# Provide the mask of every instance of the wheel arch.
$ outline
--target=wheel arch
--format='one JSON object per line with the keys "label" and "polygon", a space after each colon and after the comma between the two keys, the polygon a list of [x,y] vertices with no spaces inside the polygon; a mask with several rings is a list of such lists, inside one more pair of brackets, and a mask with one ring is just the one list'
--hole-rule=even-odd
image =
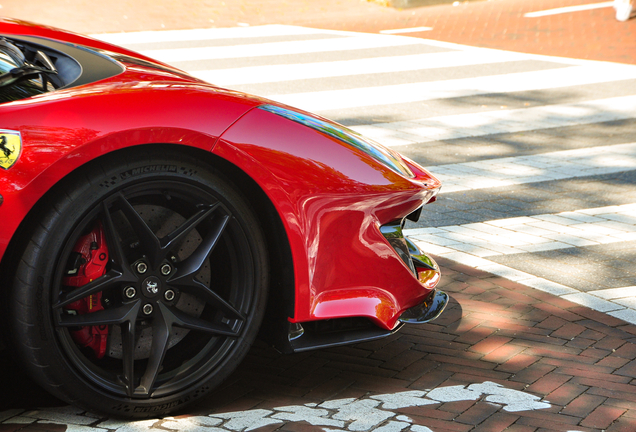
{"label": "wheel arch", "polygon": [[[273,323],[279,323],[294,315],[295,290],[293,258],[286,231],[275,207],[265,192],[253,179],[237,166],[219,156],[199,148],[172,144],[153,143],[120,149],[95,158],[68,173],[54,185],[33,205],[12,236],[0,263],[0,280],[12,282],[22,250],[27,246],[29,237],[28,232],[38,222],[43,210],[52,204],[54,199],[72,182],[93,166],[100,163],[107,158],[119,158],[151,146],[155,148],[178,148],[181,153],[186,154],[205,164],[232,184],[250,206],[262,227],[265,237],[270,264],[270,285],[267,310],[262,327],[271,328]],[[7,319],[7,308],[8,302],[4,294],[0,298],[0,309],[3,321]],[[7,282],[0,285],[0,293],[9,294],[11,284]],[[10,335],[4,334],[0,330],[0,344],[3,339],[8,340]],[[6,322],[1,322],[2,328],[6,328]]]}

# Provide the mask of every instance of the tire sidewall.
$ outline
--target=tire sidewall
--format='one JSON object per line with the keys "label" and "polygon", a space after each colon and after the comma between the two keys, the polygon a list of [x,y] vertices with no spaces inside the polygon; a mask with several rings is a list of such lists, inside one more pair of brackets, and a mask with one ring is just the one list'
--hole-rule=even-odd
{"label": "tire sidewall", "polygon": [[[246,199],[219,173],[191,157],[167,150],[159,157],[147,158],[147,152],[130,152],[124,160],[121,155],[113,155],[76,173],[63,186],[56,188],[55,195],[35,228],[16,271],[10,305],[12,331],[19,356],[31,374],[43,387],[62,399],[90,410],[96,407],[108,414],[133,418],[143,418],[170,413],[198,399],[220,384],[235,368],[247,353],[257,333],[264,314],[267,291],[267,259],[264,237],[255,216]],[[171,179],[204,185],[232,212],[246,235],[252,256],[255,286],[249,316],[239,337],[230,354],[197,385],[168,396],[143,400],[114,396],[98,388],[76,371],[61,348],[51,312],[51,292],[61,250],[80,221],[105,197],[133,184],[158,179]]]}

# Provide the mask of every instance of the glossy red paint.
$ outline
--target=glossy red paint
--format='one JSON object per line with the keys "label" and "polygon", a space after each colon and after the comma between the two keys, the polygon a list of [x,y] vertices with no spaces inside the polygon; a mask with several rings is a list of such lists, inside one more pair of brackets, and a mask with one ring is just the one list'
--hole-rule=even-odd
{"label": "glossy red paint", "polygon": [[[23,143],[22,157],[0,177],[0,192],[5,201],[0,210],[0,256],[4,253],[18,226],[39,199],[75,169],[104,154],[133,146],[160,144],[185,145],[214,153],[238,167],[258,183],[278,211],[288,236],[294,262],[296,301],[293,322],[364,315],[386,329],[395,328],[400,313],[422,301],[436,285],[438,275],[419,282],[378,230],[381,225],[403,218],[431,199],[440,187],[439,181],[413,162],[406,161],[416,178],[405,177],[339,140],[277,115],[255,108],[270,101],[215,87],[175,71],[118,58],[126,70],[120,74],[98,82],[0,105],[0,129],[20,131]],[[0,24],[0,34],[33,35],[70,42],[150,60],[126,50],[71,33],[11,20],[2,20]]]}
{"label": "glossy red paint", "polygon": [[[51,187],[78,167],[106,153],[133,146],[148,144],[169,144],[184,145],[210,151],[219,135],[243,113],[262,102],[258,99],[197,82],[186,82],[182,76],[132,64],[124,73],[97,83],[76,87],[22,100],[0,104],[0,129],[19,131],[22,137],[22,155],[15,165],[0,176],[0,192],[6,201],[0,210],[3,223],[0,229],[0,257],[5,250],[16,228],[32,207]],[[0,33],[7,33],[0,26]]]}
{"label": "glossy red paint", "polygon": [[414,163],[408,163],[416,178],[408,178],[381,164],[365,153],[313,129],[263,110],[253,109],[223,134],[213,152],[239,167],[257,181],[275,205],[284,223],[292,249],[296,282],[296,300],[294,322],[353,316],[366,316],[385,329],[393,329],[401,312],[417,304],[430,293],[435,284],[419,282],[378,230],[381,225],[403,218],[429,200],[440,186],[440,182]]}
{"label": "glossy red paint", "polygon": [[[402,236],[402,221],[436,196],[441,183],[418,165],[362,139],[327,120],[264,99],[212,86],[161,63],[83,36],[9,20],[0,20],[0,35],[23,35],[3,44],[3,55],[13,59],[4,65],[24,71],[32,67],[17,55],[19,45],[33,59],[51,57],[58,61],[57,90],[0,104],[0,131],[13,140],[1,155],[13,163],[18,132],[22,143],[20,158],[0,173],[0,265],[6,297],[13,348],[33,378],[58,397],[91,410],[103,410],[108,415],[145,417],[150,413],[163,416],[200,397],[223,382],[248,351],[261,327],[280,351],[295,352],[387,336],[403,322],[418,323],[434,319],[447,304],[448,296],[435,288],[441,275],[435,262]],[[41,63],[50,76],[52,60]]]}

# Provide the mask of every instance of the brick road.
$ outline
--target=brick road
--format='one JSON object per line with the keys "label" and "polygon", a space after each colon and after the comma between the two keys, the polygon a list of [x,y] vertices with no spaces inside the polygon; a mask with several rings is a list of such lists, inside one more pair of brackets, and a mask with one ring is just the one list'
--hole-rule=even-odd
{"label": "brick road", "polygon": [[[258,409],[273,413],[277,407],[318,403],[345,398],[367,399],[372,395],[428,390],[491,382],[538,397],[550,407],[523,411],[507,411],[484,395],[477,399],[434,403],[421,406],[392,409],[395,421],[429,428],[435,431],[636,431],[636,326],[516,282],[439,257],[444,275],[443,289],[452,295],[452,303],[439,320],[422,326],[408,326],[394,336],[379,341],[283,357],[264,345],[256,345],[227,384],[189,410],[188,415],[212,419],[214,414]],[[84,32],[226,26],[242,23],[254,25],[272,22],[371,32],[396,28],[430,26],[434,30],[410,35],[452,42],[526,52],[636,64],[636,20],[617,23],[610,8],[532,19],[522,17],[527,12],[590,2],[566,0],[498,0],[435,6],[399,11],[364,2],[337,0],[298,0],[293,8],[281,1],[229,1],[225,8],[213,3],[154,1],[139,1],[133,10],[124,0],[102,5],[77,0],[59,4],[9,0],[1,2],[3,14],[47,23]],[[86,430],[86,426],[118,431],[182,429],[190,416],[127,425],[79,412],[50,397],[17,372],[5,378],[5,397],[0,406],[0,431],[33,430]],[[258,430],[303,431],[324,428],[304,422],[289,421],[267,425]],[[600,194],[618,204],[633,203],[633,178],[625,179],[625,199],[612,195],[616,188]],[[558,207],[557,199],[536,210],[543,213]],[[15,370],[3,351],[0,362],[4,369]],[[562,199],[573,190],[564,187]]]}
{"label": "brick road", "polygon": [[[443,289],[452,294],[452,304],[442,317],[432,323],[421,326],[409,326],[394,336],[380,341],[289,357],[281,357],[266,348],[254,349],[248,360],[234,376],[236,380],[209,400],[222,404],[217,410],[230,411],[349,397],[360,397],[368,393],[384,393],[492,381],[513,389],[524,390],[549,401],[552,407],[548,409],[513,413],[502,412],[490,404],[479,401],[445,403],[425,408],[407,409],[401,412],[436,431],[479,431],[592,430],[636,430],[636,327],[591,310],[511,281],[440,258],[444,272]],[[300,430],[298,425],[289,425],[280,430]],[[228,395],[236,395],[234,401],[227,403]]]}
{"label": "brick road", "polygon": [[172,0],[139,0],[132,3],[127,0],[115,0],[107,2],[95,2],[88,0],[69,0],[53,3],[40,0],[2,0],[0,14],[38,22],[84,33],[218,27],[232,27],[241,24],[257,25],[277,23],[329,29],[377,32],[381,30],[425,26],[433,29],[423,33],[408,33],[413,36],[477,46],[548,55],[636,64],[636,18],[620,24],[615,19],[612,7],[537,18],[525,18],[525,13],[575,5],[598,3],[598,0],[495,0],[468,2],[459,2],[411,9],[397,10],[362,0],[231,0],[224,1]]}
{"label": "brick road", "polygon": [[[440,258],[439,262],[444,270],[443,289],[451,294],[453,303],[437,321],[420,326],[407,326],[394,336],[378,341],[284,357],[266,346],[257,344],[244,362],[224,386],[190,409],[187,416],[178,417],[182,422],[190,416],[208,416],[220,413],[260,409],[269,410],[283,406],[308,404],[343,398],[363,398],[369,394],[384,394],[492,382],[531,394],[550,404],[549,408],[515,412],[503,411],[499,405],[482,399],[440,403],[394,410],[395,414],[409,417],[413,425],[423,425],[436,432],[453,431],[632,431],[636,429],[636,326],[503,278]],[[56,431],[65,429],[83,431],[82,425],[121,431],[121,424],[65,408],[50,408],[64,405],[39,393],[36,387],[30,387],[31,395],[5,404],[4,416],[24,423],[0,425],[0,431]],[[303,422],[288,422],[261,427],[260,431],[304,431],[321,429]],[[139,430],[158,429],[169,420],[157,420],[136,425]],[[13,382],[15,392],[20,385],[17,378]],[[64,425],[41,423],[47,419]],[[163,426],[176,428],[174,423]]]}

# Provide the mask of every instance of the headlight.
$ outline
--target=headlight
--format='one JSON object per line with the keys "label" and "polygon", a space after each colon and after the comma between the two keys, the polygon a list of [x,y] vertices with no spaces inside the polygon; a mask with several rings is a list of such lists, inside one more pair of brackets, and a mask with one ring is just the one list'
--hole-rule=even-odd
{"label": "headlight", "polygon": [[272,105],[263,105],[258,108],[278,115],[306,126],[335,138],[367,154],[396,172],[410,178],[415,178],[414,174],[406,164],[398,153],[376,142],[365,137],[354,131],[336,123],[298,112]]}

